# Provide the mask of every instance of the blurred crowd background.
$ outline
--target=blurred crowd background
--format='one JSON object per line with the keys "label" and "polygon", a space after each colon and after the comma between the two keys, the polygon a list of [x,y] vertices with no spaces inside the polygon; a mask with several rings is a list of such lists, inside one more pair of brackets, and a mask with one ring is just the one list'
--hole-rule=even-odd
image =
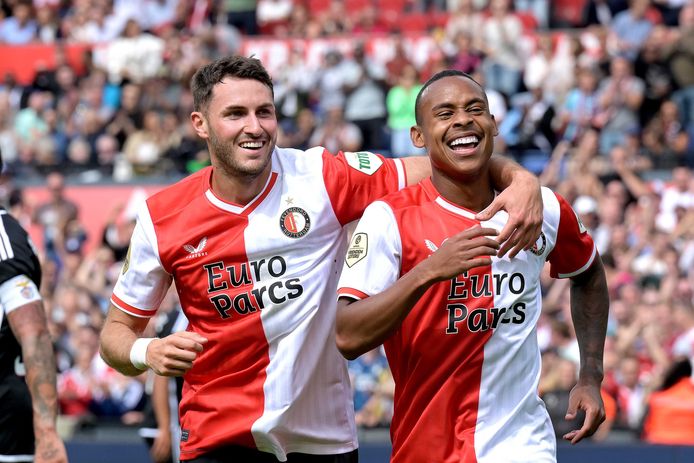
{"label": "blurred crowd background", "polygon": [[[126,378],[109,369],[98,357],[98,337],[113,286],[126,252],[134,218],[124,203],[102,204],[112,212],[97,228],[87,226],[75,186],[170,183],[209,164],[205,146],[194,134],[188,118],[193,106],[188,81],[198,66],[224,54],[246,52],[255,44],[280,43],[281,65],[271,66],[281,126],[278,145],[300,148],[322,145],[332,152],[368,150],[395,157],[421,154],[409,142],[409,127],[414,124],[414,99],[423,82],[439,69],[454,68],[470,73],[486,87],[499,128],[496,152],[515,158],[570,201],[595,240],[606,266],[611,298],[603,394],[609,417],[594,439],[694,444],[694,381],[689,360],[694,354],[694,3],[684,0],[111,0],[1,0],[0,5],[0,50],[40,45],[53,47],[51,63],[37,62],[27,83],[9,71],[0,77],[0,147],[6,165],[0,186],[0,199],[25,226],[39,232],[44,271],[42,288],[58,358],[61,413],[69,431],[113,420],[137,427],[147,402],[150,377]],[[577,379],[578,345],[571,325],[568,282],[551,280],[547,274],[543,279],[544,311],[537,330],[544,361],[540,389],[559,436],[576,426],[564,420],[570,391]],[[392,413],[393,383],[382,351],[377,349],[350,363],[359,425],[366,428],[387,427]],[[305,45],[348,37],[350,46],[323,46],[310,56]],[[430,43],[424,55],[415,56],[409,44],[422,36]],[[178,309],[174,293],[163,304],[161,313]],[[78,59],[69,59],[69,48],[81,45]]]}

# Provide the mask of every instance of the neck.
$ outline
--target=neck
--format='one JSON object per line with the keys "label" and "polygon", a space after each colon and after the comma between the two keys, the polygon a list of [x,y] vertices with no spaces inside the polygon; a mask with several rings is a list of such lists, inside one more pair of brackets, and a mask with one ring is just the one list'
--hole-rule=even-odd
{"label": "neck", "polygon": [[475,176],[452,178],[435,169],[432,171],[432,182],[441,196],[447,200],[455,204],[475,212],[479,212],[486,208],[493,200],[495,195],[488,169],[489,168],[485,168]]}
{"label": "neck", "polygon": [[217,197],[227,202],[243,206],[247,205],[248,203],[261,193],[269,177],[271,170],[269,163],[267,167],[258,176],[231,175],[219,167],[213,167],[210,185],[212,190]]}

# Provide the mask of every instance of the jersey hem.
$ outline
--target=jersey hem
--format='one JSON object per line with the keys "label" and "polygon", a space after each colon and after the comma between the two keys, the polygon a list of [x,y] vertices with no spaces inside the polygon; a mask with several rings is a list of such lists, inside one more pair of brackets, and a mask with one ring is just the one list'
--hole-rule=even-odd
{"label": "jersey hem", "polygon": [[[311,455],[327,455],[348,453],[358,449],[358,444],[356,440],[340,446],[333,444],[317,445],[319,444],[308,445],[288,446],[283,452],[286,460],[286,455],[292,453],[303,453]],[[192,450],[181,450],[181,457],[185,456],[186,460],[181,459],[182,462],[197,458],[215,449],[210,449],[202,450],[194,449]],[[279,459],[280,456],[272,448],[256,447],[258,451],[269,453]],[[228,444],[220,444],[221,447]],[[230,442],[229,445],[235,445]]]}

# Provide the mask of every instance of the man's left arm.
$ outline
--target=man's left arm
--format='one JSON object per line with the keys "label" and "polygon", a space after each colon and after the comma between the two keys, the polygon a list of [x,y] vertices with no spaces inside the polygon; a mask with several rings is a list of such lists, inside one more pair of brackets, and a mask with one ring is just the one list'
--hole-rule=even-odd
{"label": "man's left arm", "polygon": [[[502,245],[498,253],[499,259],[510,251],[509,256],[514,257],[521,251],[533,246],[540,234],[543,220],[543,204],[540,188],[539,179],[534,175],[509,158],[498,155],[493,155],[489,162],[491,178],[495,188],[500,193],[486,209],[477,214],[476,219],[482,221],[491,219],[498,211],[503,210],[507,212],[509,216],[507,223],[496,238]],[[407,185],[412,185],[431,175],[431,165],[428,157],[422,156],[402,158],[405,167]]]}
{"label": "man's left arm", "polygon": [[56,386],[56,368],[55,357],[49,332],[47,326],[46,315],[41,301],[32,301],[9,312],[7,316],[10,327],[20,343],[22,350],[22,356],[26,372],[25,379],[31,395],[33,412],[33,422],[36,444],[35,463],[62,463],[67,462],[67,454],[63,443],[57,434],[56,425],[56,420],[58,405]]}
{"label": "man's left arm", "polygon": [[580,368],[578,382],[571,392],[566,419],[573,419],[578,409],[585,410],[585,420],[581,429],[571,431],[562,437],[574,444],[594,433],[605,419],[605,411],[600,392],[603,375],[603,356],[609,308],[609,298],[604,269],[601,259],[597,254],[587,270],[571,279],[571,313],[580,352]]}

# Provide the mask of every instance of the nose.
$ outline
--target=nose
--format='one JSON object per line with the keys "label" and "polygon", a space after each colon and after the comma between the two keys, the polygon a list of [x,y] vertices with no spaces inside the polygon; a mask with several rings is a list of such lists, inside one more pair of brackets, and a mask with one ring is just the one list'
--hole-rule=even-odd
{"label": "nose", "polygon": [[251,135],[256,136],[260,136],[262,133],[262,127],[260,121],[256,115],[250,114],[246,119],[244,129],[245,132]]}
{"label": "nose", "polygon": [[466,111],[464,110],[460,110],[455,113],[453,123],[454,121],[454,125],[459,126],[465,126],[471,123],[472,119],[471,115]]}

